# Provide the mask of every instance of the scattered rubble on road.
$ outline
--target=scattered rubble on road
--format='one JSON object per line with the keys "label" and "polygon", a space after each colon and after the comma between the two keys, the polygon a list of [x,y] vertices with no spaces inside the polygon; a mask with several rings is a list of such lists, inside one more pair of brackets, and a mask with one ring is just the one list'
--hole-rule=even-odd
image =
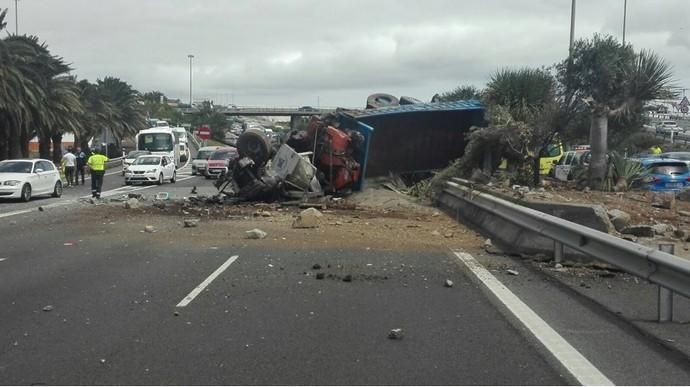
{"label": "scattered rubble on road", "polygon": [[186,218],[188,219],[184,219],[183,222],[185,228],[193,228],[198,226],[200,219],[196,218]]}
{"label": "scattered rubble on road", "polygon": [[398,328],[394,329],[391,329],[388,335],[388,338],[394,340],[400,340],[404,337],[404,333],[402,329]]}
{"label": "scattered rubble on road", "polygon": [[123,205],[125,209],[136,209],[141,207],[141,205],[138,199],[133,197],[125,201]]}
{"label": "scattered rubble on road", "polygon": [[293,222],[292,227],[295,228],[315,228],[319,227],[323,214],[314,208],[309,208],[302,211]]}
{"label": "scattered rubble on road", "polygon": [[247,240],[248,239],[262,239],[266,238],[267,234],[267,233],[260,229],[256,228],[256,229],[249,230],[245,232]]}

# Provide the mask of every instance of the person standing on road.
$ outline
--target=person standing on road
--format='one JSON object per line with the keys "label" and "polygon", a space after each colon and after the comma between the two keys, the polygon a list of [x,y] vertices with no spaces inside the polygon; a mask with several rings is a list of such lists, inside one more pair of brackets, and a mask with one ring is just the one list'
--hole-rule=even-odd
{"label": "person standing on road", "polygon": [[76,156],[72,152],[72,148],[68,148],[67,152],[62,158],[62,163],[65,173],[67,183],[67,187],[71,187],[74,183],[76,166]]}
{"label": "person standing on road", "polygon": [[86,153],[82,151],[80,147],[77,147],[75,152],[76,160],[75,183],[75,185],[79,185],[79,176],[81,175],[82,186],[85,184],[85,167],[87,159]]}
{"label": "person standing on road", "polygon": [[94,153],[88,158],[87,164],[91,172],[91,189],[93,198],[100,198],[104,175],[105,173],[105,163],[109,160],[105,155],[99,154],[101,153],[100,149],[96,149]]}

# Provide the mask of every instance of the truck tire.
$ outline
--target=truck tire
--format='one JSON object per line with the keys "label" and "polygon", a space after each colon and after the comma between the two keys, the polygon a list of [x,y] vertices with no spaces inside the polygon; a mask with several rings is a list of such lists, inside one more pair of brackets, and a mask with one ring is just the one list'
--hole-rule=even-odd
{"label": "truck tire", "polygon": [[398,98],[392,95],[383,93],[378,93],[370,95],[367,99],[366,109],[373,109],[392,106],[397,106],[400,104]]}
{"label": "truck tire", "polygon": [[242,133],[237,140],[237,148],[240,158],[247,157],[253,160],[256,165],[263,165],[271,158],[272,149],[270,141],[261,130],[255,129],[249,129]]}

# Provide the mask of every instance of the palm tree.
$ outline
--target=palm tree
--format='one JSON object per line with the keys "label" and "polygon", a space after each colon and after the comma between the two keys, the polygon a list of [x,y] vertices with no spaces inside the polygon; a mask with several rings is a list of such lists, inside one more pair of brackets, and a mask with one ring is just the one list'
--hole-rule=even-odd
{"label": "palm tree", "polygon": [[464,85],[456,88],[449,92],[445,92],[439,95],[438,100],[442,102],[449,102],[463,100],[480,100],[482,96],[483,91],[471,85]]}
{"label": "palm tree", "polygon": [[624,45],[611,36],[594,35],[593,39],[576,41],[572,53],[572,58],[561,63],[558,67],[559,81],[574,94],[575,98],[586,106],[590,119],[590,140],[592,155],[590,166],[590,188],[601,189],[606,178],[607,168],[606,156],[608,148],[608,128],[610,118],[629,116],[640,109],[644,102],[667,95],[672,83],[672,75],[670,65],[651,51],[643,50],[637,54],[631,45]]}
{"label": "palm tree", "polygon": [[109,124],[106,127],[111,130],[118,144],[124,138],[135,135],[138,131],[145,128],[146,124],[145,116],[139,101],[139,93],[127,83],[117,78],[111,77],[107,77],[102,80],[97,81],[98,92],[103,101],[107,102],[111,107],[108,112],[101,112],[108,115]]}
{"label": "palm tree", "polygon": [[[60,163],[62,155],[61,150],[62,137],[64,133],[70,132],[74,134],[76,138],[82,130],[82,122],[79,118],[84,111],[84,107],[79,97],[79,90],[73,77],[67,77],[63,76],[54,78],[49,81],[48,89],[47,112],[47,120],[44,126],[40,132],[44,136],[49,134],[48,138],[52,141],[53,147],[53,162]],[[49,156],[41,154],[41,157],[47,158]]]}
{"label": "palm tree", "polygon": [[532,184],[537,185],[540,179],[539,172],[540,168],[539,156],[553,141],[555,135],[564,126],[559,100],[557,96],[556,80],[550,72],[542,68],[521,68],[519,69],[503,69],[496,72],[491,78],[483,94],[484,103],[491,109],[498,108],[508,113],[507,121],[515,121],[514,128],[522,128],[519,133],[520,141],[527,149],[527,154],[523,155],[527,161],[531,161],[532,177]]}

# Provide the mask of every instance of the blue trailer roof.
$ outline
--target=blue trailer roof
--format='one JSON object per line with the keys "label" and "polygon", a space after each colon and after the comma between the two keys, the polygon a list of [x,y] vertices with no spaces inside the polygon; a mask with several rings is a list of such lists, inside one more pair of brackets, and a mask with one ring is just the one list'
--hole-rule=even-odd
{"label": "blue trailer roof", "polygon": [[463,101],[429,103],[410,104],[373,109],[369,109],[358,111],[353,115],[356,117],[367,117],[394,114],[416,112],[448,111],[469,110],[483,110],[484,106],[477,100],[463,100]]}

